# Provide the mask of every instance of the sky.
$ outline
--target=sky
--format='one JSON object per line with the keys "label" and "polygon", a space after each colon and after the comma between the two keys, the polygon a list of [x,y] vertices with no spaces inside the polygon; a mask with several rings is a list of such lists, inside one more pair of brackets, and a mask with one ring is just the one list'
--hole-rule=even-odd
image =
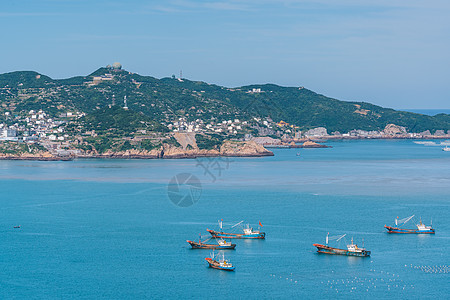
{"label": "sky", "polygon": [[446,0],[225,0],[158,0],[150,1],[128,0],[16,0],[0,2],[1,73],[30,69],[57,79],[89,74],[101,67],[117,61],[128,71],[159,78],[182,74],[185,78],[231,87],[253,84],[273,83],[285,86],[303,86],[318,93],[341,100],[362,101],[393,108],[450,109],[450,1]]}

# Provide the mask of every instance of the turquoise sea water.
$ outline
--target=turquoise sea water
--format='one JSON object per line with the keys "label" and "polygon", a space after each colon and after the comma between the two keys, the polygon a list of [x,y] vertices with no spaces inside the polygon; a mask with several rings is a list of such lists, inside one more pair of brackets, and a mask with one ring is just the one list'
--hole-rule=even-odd
{"label": "turquoise sea water", "polygon": [[[0,277],[0,299],[31,299],[79,298],[90,299],[190,298],[333,298],[446,299],[450,293],[450,253],[450,153],[442,151],[442,147],[419,145],[407,140],[389,141],[370,140],[366,141],[333,141],[331,149],[275,149],[275,157],[189,160],[78,160],[70,162],[40,162],[0,161],[1,214]],[[236,267],[235,273],[209,269],[204,259],[211,253],[207,250],[191,250],[185,240],[198,238],[199,233],[206,236],[206,228],[216,227],[219,218],[229,225],[245,220],[256,226],[260,220],[267,235],[264,241],[237,240],[236,250],[224,252]],[[312,243],[324,243],[327,232],[331,235],[347,234],[347,243],[353,237],[357,243],[372,251],[371,258],[318,255]],[[180,207],[173,204],[168,197],[168,182],[179,173],[194,174],[202,187],[193,191],[195,205]],[[388,235],[382,226],[392,224],[396,216],[403,218],[414,214],[428,223],[432,217],[436,235]],[[182,187],[179,194],[191,193],[189,187]]]}

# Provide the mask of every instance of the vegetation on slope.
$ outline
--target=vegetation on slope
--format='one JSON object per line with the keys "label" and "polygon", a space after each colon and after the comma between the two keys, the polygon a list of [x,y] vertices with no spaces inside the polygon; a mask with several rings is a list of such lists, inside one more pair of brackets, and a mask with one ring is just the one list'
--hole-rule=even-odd
{"label": "vegetation on slope", "polygon": [[[166,131],[165,127],[157,124],[168,124],[180,118],[190,121],[198,119],[219,122],[232,119],[249,120],[255,118],[269,118],[276,122],[282,120],[305,129],[323,126],[330,132],[336,131],[347,132],[354,129],[371,130],[381,130],[390,123],[406,127],[409,132],[435,131],[439,129],[450,130],[450,115],[429,116],[384,108],[364,102],[349,102],[341,101],[318,94],[304,88],[294,87],[283,87],[271,84],[247,86],[233,89],[200,82],[170,78],[157,79],[153,77],[133,74],[123,70],[115,71],[105,68],[101,68],[89,75],[60,80],[55,80],[35,72],[13,72],[0,75],[0,100],[2,104],[0,112],[7,111],[18,114],[31,110],[43,110],[53,117],[69,111],[77,111],[87,113],[80,123],[89,130],[110,131],[120,134],[126,134],[137,130]],[[92,82],[94,76],[101,76],[110,73],[114,80]],[[123,105],[125,96],[130,110],[121,112],[117,107]],[[259,88],[262,92],[248,92]]]}

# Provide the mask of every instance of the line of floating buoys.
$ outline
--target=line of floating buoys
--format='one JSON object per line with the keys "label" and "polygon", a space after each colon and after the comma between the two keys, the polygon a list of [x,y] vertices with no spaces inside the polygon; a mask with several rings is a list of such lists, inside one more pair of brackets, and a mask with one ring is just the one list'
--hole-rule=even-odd
{"label": "line of floating buoys", "polygon": [[[274,274],[270,274],[270,278],[271,277],[282,279],[285,279],[287,281],[291,281],[289,282],[296,283],[297,285],[298,281],[297,280],[293,280],[295,279],[293,278],[286,277],[286,278],[283,276],[279,276]],[[293,273],[289,274],[292,275],[292,274]]]}
{"label": "line of floating buoys", "polygon": [[[426,273],[441,274],[446,274],[450,273],[450,265],[436,265],[432,266],[424,265],[412,265],[411,263],[410,268],[418,270],[420,270]],[[404,266],[407,267],[407,265]]]}
{"label": "line of floating buoys", "polygon": [[400,279],[400,275],[393,273],[385,271],[377,271],[374,269],[370,269],[370,272],[374,272],[377,277],[353,277],[349,278],[333,279],[325,281],[321,281],[321,284],[325,285],[326,287],[325,291],[336,291],[336,293],[350,293],[378,291],[391,291],[400,290],[404,291],[407,289],[414,289],[414,285],[407,285],[404,281]]}

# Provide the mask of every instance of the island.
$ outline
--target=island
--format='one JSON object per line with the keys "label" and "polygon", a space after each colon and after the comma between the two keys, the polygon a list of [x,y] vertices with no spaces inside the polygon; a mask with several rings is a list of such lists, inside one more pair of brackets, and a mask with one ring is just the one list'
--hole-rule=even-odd
{"label": "island", "polygon": [[43,160],[69,160],[77,158],[114,158],[165,159],[222,156],[249,157],[272,156],[271,148],[326,148],[325,140],[338,139],[450,139],[450,115],[444,114],[430,116],[380,107],[369,103],[342,101],[318,94],[302,86],[286,87],[271,84],[255,85],[231,88],[173,76],[159,79],[149,76],[143,76],[124,70],[119,62],[100,68],[89,75],[63,79],[54,79],[33,71],[22,71],[0,74],[0,159]]}

